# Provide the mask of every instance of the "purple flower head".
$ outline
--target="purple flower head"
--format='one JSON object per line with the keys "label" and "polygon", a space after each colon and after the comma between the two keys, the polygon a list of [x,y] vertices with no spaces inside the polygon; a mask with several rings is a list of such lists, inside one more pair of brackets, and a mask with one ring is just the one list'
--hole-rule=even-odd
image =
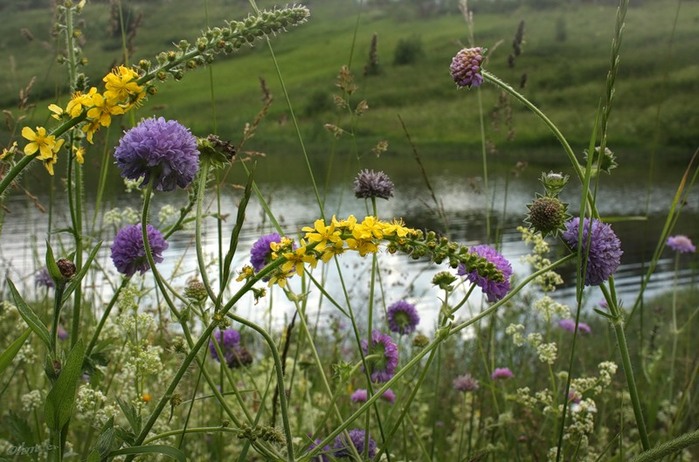
{"label": "purple flower head", "polygon": [[[610,226],[596,219],[584,218],[583,223],[582,253],[587,256],[585,280],[585,285],[600,285],[615,272],[620,264],[620,258],[623,253],[621,249],[619,240]],[[573,251],[577,251],[579,247],[578,243],[580,219],[576,217],[567,222],[566,231],[562,234],[562,238]]]}
{"label": "purple flower head", "polygon": [[481,85],[483,81],[483,77],[481,73],[481,64],[483,60],[483,55],[485,50],[479,47],[473,48],[462,48],[453,58],[450,67],[450,72],[452,78],[459,88],[464,88],[477,87]]}
{"label": "purple flower head", "polygon": [[457,376],[453,381],[453,388],[458,391],[465,392],[472,392],[478,390],[479,386],[479,382],[469,374],[463,374],[465,375]]}
{"label": "purple flower head", "polygon": [[396,395],[394,391],[390,388],[389,388],[381,395],[381,399],[385,400],[391,404],[395,403]]}
{"label": "purple flower head", "polygon": [[[219,347],[227,360],[232,351],[240,344],[240,333],[234,329],[227,329],[223,331],[219,331],[213,335],[219,345]],[[215,346],[214,341],[210,339],[209,346],[210,354],[213,359],[220,362]]]}
{"label": "purple flower head", "polygon": [[501,282],[493,281],[482,276],[475,270],[467,273],[465,265],[460,264],[456,272],[461,276],[466,276],[469,281],[480,287],[489,302],[495,302],[506,296],[510,289],[510,278],[513,272],[512,267],[508,260],[496,250],[487,245],[478,245],[469,248],[469,253],[474,253],[490,262],[503,274],[504,280]]}
{"label": "purple flower head", "polygon": [[394,303],[387,308],[387,318],[390,331],[396,333],[403,335],[407,335],[415,331],[416,326],[419,324],[420,318],[414,305],[406,301],[401,300]]}
{"label": "purple flower head", "polygon": [[365,355],[377,356],[378,357],[368,359],[367,363],[371,371],[371,379],[375,382],[385,382],[391,379],[394,374],[398,364],[399,354],[397,346],[393,341],[389,335],[383,333],[378,330],[373,330],[371,338],[371,345],[368,345],[367,340],[362,340],[361,345]]}
{"label": "purple flower head", "polygon": [[[330,462],[330,460],[326,454],[328,454],[332,452],[331,446],[327,445],[322,448],[322,452],[318,455],[310,459],[310,462]],[[309,452],[318,446],[322,440],[319,437],[310,444],[307,452]]]}
{"label": "purple flower head", "polygon": [[[569,332],[575,332],[575,319],[563,319],[558,322],[559,327]],[[591,334],[591,329],[589,325],[582,322],[578,322],[578,329],[580,333],[587,334]]]}
{"label": "purple flower head", "polygon": [[[146,256],[142,233],[142,228],[140,224],[126,226],[118,231],[114,239],[111,249],[111,258],[117,270],[126,276],[133,276],[137,270],[142,274],[150,269]],[[168,244],[164,239],[161,233],[149,223],[146,228],[148,240],[152,253],[153,259],[157,264],[163,261],[162,253],[168,248]]]}
{"label": "purple flower head", "polygon": [[197,140],[188,129],[175,120],[167,121],[163,117],[144,119],[136,126],[124,133],[115,151],[116,164],[121,170],[121,176],[131,180],[136,180],[143,178],[141,186],[148,184],[153,176],[155,189],[162,191],[172,191],[177,187],[186,188],[194,178],[199,168],[199,152],[197,148]]}
{"label": "purple flower head", "polygon": [[350,399],[352,402],[357,403],[363,403],[367,401],[368,397],[368,393],[367,389],[361,389],[361,388],[356,390],[351,394]]}
{"label": "purple flower head", "polygon": [[574,389],[570,389],[569,393],[568,394],[568,399],[569,403],[575,404],[579,404],[580,403],[582,398],[581,397]]}
{"label": "purple flower head", "polygon": [[492,372],[491,377],[494,380],[503,380],[508,379],[513,377],[514,375],[510,369],[508,368],[497,368]]}
{"label": "purple flower head", "polygon": [[335,450],[334,454],[336,458],[351,457],[353,454],[349,446],[350,442],[354,446],[356,450],[360,455],[364,453],[366,443],[367,447],[367,454],[370,460],[376,455],[376,443],[370,436],[368,439],[368,444],[365,440],[366,433],[364,429],[356,429],[348,430],[350,441],[348,441],[345,435],[341,434],[336,437],[333,447]]}
{"label": "purple flower head", "polygon": [[680,253],[692,253],[696,252],[696,248],[688,237],[684,235],[677,235],[668,237],[667,244],[671,249]]}
{"label": "purple flower head", "polygon": [[57,338],[61,340],[66,340],[69,338],[69,334],[61,324],[59,324],[57,328]]}
{"label": "purple flower head", "polygon": [[281,237],[277,232],[268,234],[261,237],[252,245],[250,262],[255,272],[258,272],[268,264],[270,260],[272,252],[270,244],[274,242],[278,243],[281,242]]}
{"label": "purple flower head", "polygon": [[381,171],[377,172],[373,170],[364,169],[360,171],[354,180],[354,190],[356,198],[363,198],[368,199],[377,197],[379,198],[388,199],[393,196],[394,186],[388,175]]}
{"label": "purple flower head", "polygon": [[55,283],[49,273],[47,268],[44,267],[35,273],[35,287],[55,288]]}

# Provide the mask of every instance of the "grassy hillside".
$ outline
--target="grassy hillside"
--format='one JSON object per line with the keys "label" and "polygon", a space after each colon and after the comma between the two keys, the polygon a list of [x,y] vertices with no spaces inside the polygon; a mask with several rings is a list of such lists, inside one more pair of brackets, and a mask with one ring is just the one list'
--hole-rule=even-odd
{"label": "grassy hillside", "polygon": [[[387,139],[392,146],[406,146],[405,136],[397,116],[401,116],[416,144],[447,153],[480,142],[477,91],[456,91],[447,71],[452,55],[467,41],[468,30],[460,13],[420,19],[405,7],[359,9],[355,3],[345,0],[312,1],[310,22],[271,41],[305,139],[313,153],[327,149],[332,138],[322,127],[329,122],[348,128],[349,118],[334,107],[335,79],[341,65],[351,64],[359,87],[351,101],[367,100],[370,110],[353,125],[361,151],[367,151],[378,139]],[[488,70],[517,86],[526,74],[524,93],[549,115],[578,148],[586,147],[597,107],[603,95],[615,17],[615,7],[576,3],[545,11],[522,8],[503,14],[475,13],[476,44],[490,48]],[[676,1],[660,0],[631,8],[627,17],[614,109],[610,123],[610,146],[644,152],[660,147],[687,157],[699,140],[699,115],[695,95],[699,93],[699,28],[699,2],[683,2],[678,16]],[[168,82],[140,111],[137,117],[159,114],[180,119],[201,135],[215,129],[223,136],[238,140],[244,123],[251,120],[262,106],[258,77],[264,78],[276,100],[257,136],[255,148],[266,149],[295,143],[295,133],[269,50],[262,41],[257,47],[216,63],[211,69],[188,74],[182,82]],[[56,46],[51,36],[52,15],[49,9],[3,12],[6,18],[0,26],[0,56],[7,70],[0,77],[0,105],[15,114],[19,92],[33,76],[32,101],[42,100],[35,115],[37,122],[45,119],[45,99],[66,101],[64,69],[55,62]],[[136,24],[131,61],[152,57],[182,38],[193,39],[201,29],[248,14],[246,2],[215,0],[123,1],[125,24]],[[122,56],[120,36],[109,33],[116,18],[106,3],[89,3],[80,19],[89,76],[94,83]],[[481,91],[489,138],[502,148],[525,149],[555,146],[555,139],[526,110],[512,103],[513,141],[506,141],[506,120],[502,120],[500,131],[494,131],[489,115],[498,102],[499,93],[487,85]],[[393,65],[393,54],[399,41],[412,38],[421,42],[423,53],[413,65]],[[508,65],[512,39],[521,20],[525,22],[524,49],[512,69]],[[379,75],[363,77],[373,33],[378,34]],[[10,136],[5,131],[1,142],[6,143]],[[273,2],[257,2],[263,8]]]}

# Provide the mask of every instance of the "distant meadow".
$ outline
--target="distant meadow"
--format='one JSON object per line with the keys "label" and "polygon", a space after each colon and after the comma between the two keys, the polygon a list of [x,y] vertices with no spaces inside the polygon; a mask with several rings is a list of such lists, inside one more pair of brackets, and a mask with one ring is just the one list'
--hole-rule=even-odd
{"label": "distant meadow", "polygon": [[0,333],[0,460],[99,461],[165,460],[312,461],[690,461],[699,458],[698,359],[694,332],[699,326],[699,196],[696,191],[699,149],[698,2],[415,0],[313,1],[297,4],[236,0],[26,0],[0,2],[1,104],[4,120],[0,130]]}

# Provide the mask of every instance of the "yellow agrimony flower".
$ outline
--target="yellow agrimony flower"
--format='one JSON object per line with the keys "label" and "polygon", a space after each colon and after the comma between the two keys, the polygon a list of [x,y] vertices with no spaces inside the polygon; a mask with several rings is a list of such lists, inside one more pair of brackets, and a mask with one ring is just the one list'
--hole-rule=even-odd
{"label": "yellow agrimony flower", "polygon": [[384,235],[395,235],[396,237],[403,238],[409,234],[413,234],[415,231],[410,228],[406,228],[402,220],[394,219],[392,223],[383,222],[382,225]]}
{"label": "yellow agrimony flower", "polygon": [[82,165],[84,163],[84,159],[85,149],[83,146],[78,147],[74,145],[73,150],[74,154],[77,162]]}
{"label": "yellow agrimony flower", "polygon": [[326,246],[320,258],[324,263],[328,263],[333,257],[341,254],[345,252],[344,243],[341,241],[330,245]]}
{"label": "yellow agrimony flower", "polygon": [[104,77],[105,87],[104,97],[108,100],[110,104],[115,105],[127,102],[129,107],[132,105],[132,102],[139,102],[145,95],[145,88],[137,83],[138,73],[134,70],[125,66],[119,66]]}
{"label": "yellow agrimony flower", "polygon": [[101,94],[95,94],[92,98],[92,108],[89,109],[87,113],[87,118],[95,122],[104,127],[111,125],[111,115],[121,115],[125,112],[124,108],[118,105],[111,104],[108,99]]}
{"label": "yellow agrimony flower", "polygon": [[[54,171],[53,167],[55,163],[56,163],[58,158],[56,154],[54,152],[54,155],[48,158],[44,159],[42,159],[44,166],[50,175],[52,176],[54,175]],[[62,141],[64,140],[59,140]]]}
{"label": "yellow agrimony flower", "polygon": [[70,117],[74,118],[80,116],[84,110],[92,106],[92,98],[96,93],[97,89],[94,87],[92,87],[87,94],[80,92],[76,92],[68,103],[65,111]]}
{"label": "yellow agrimony flower", "polygon": [[57,140],[54,135],[49,135],[45,127],[36,127],[36,131],[27,126],[22,129],[22,136],[29,141],[24,149],[24,154],[31,156],[39,152],[38,158],[42,160],[48,159],[54,156],[63,144],[64,140],[61,139]]}
{"label": "yellow agrimony flower", "polygon": [[66,114],[64,110],[59,106],[55,104],[51,104],[47,107],[51,113],[51,117],[57,120],[59,120],[64,116],[62,115]]}
{"label": "yellow agrimony flower", "polygon": [[301,230],[306,232],[305,239],[311,244],[316,243],[315,250],[321,252],[329,245],[334,245],[341,241],[340,231],[336,229],[335,225],[331,222],[330,226],[326,226],[324,220],[319,219],[314,222],[314,227],[305,227]]}
{"label": "yellow agrimony flower", "polygon": [[254,276],[254,269],[249,265],[245,265],[241,270],[238,277],[237,276],[236,281],[240,282],[244,280],[248,279]]}
{"label": "yellow agrimony flower", "polygon": [[350,238],[346,240],[348,247],[352,250],[356,250],[361,256],[365,256],[370,253],[374,253],[378,252],[378,247],[376,243],[372,240],[368,239],[360,239]]}
{"label": "yellow agrimony flower", "polygon": [[385,225],[373,216],[367,216],[361,223],[356,225],[352,230],[353,237],[357,239],[383,239],[383,226]]}
{"label": "yellow agrimony flower", "polygon": [[294,272],[300,276],[303,274],[304,268],[304,264],[309,263],[314,269],[317,263],[317,257],[313,254],[309,254],[305,245],[304,245],[291,252],[287,252],[282,255],[287,260],[280,268],[282,272],[287,273]]}

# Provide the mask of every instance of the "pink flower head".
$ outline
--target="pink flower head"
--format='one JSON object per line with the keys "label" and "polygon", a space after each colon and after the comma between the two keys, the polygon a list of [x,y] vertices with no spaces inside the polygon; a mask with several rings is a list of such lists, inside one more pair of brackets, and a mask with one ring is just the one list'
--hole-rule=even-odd
{"label": "pink flower head", "polygon": [[506,368],[497,368],[492,372],[491,377],[494,380],[503,380],[508,379],[514,377],[513,373],[510,369],[505,367]]}
{"label": "pink flower head", "polygon": [[671,249],[680,253],[696,253],[696,248],[693,244],[690,238],[684,235],[678,235],[668,237],[667,244]]}

